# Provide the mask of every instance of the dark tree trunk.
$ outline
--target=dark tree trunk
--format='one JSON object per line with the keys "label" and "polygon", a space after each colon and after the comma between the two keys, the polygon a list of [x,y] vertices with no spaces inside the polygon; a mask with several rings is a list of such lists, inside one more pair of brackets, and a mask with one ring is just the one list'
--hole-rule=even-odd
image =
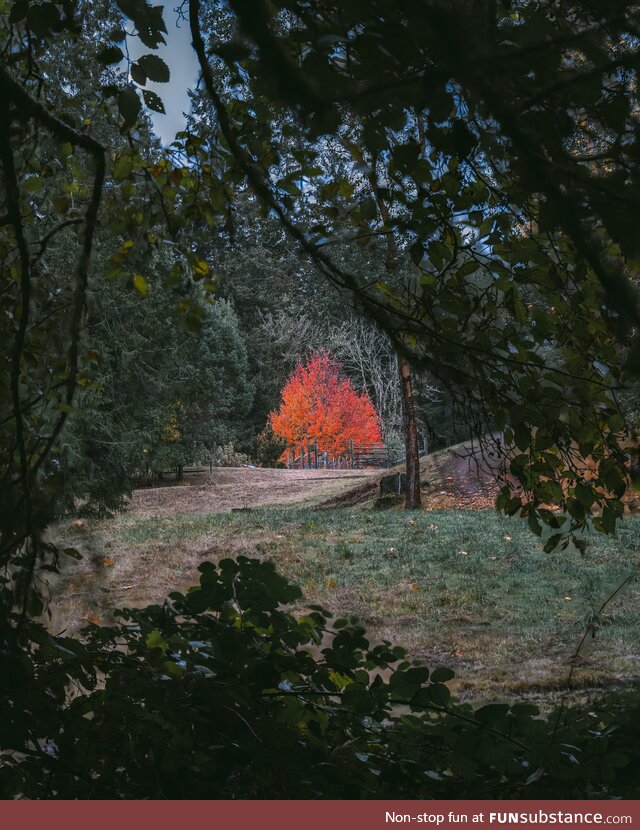
{"label": "dark tree trunk", "polygon": [[420,478],[419,449],[418,439],[410,364],[406,359],[399,357],[399,368],[401,385],[404,433],[405,439],[407,486],[405,505],[405,509],[420,509],[422,505],[421,501]]}

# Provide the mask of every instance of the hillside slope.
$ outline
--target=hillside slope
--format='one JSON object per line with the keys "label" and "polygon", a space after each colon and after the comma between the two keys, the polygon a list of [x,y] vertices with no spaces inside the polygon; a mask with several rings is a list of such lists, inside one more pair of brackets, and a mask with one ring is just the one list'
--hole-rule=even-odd
{"label": "hillside slope", "polygon": [[[465,509],[489,509],[493,507],[499,489],[492,471],[497,464],[490,458],[484,458],[478,446],[473,447],[469,444],[462,443],[423,457],[420,463],[423,500],[423,507],[430,509],[459,508]],[[380,481],[384,476],[404,471],[404,465],[400,464],[393,468],[372,473],[366,481],[355,484],[350,488],[331,497],[318,506],[324,509],[357,506],[371,506],[378,497]]]}
{"label": "hillside slope", "polygon": [[241,467],[235,468],[214,468],[213,473],[203,472],[190,475],[180,484],[135,490],[126,511],[141,516],[188,514],[204,514],[253,508],[298,506],[313,507],[352,490],[365,481],[378,480],[377,471],[363,470],[297,470]]}

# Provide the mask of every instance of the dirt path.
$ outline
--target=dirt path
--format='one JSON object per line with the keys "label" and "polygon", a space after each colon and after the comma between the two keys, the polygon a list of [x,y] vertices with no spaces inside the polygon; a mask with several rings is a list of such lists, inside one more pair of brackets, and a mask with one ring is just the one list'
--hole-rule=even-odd
{"label": "dirt path", "polygon": [[246,468],[220,468],[211,473],[192,474],[180,485],[135,490],[128,511],[139,516],[151,516],[181,514],[202,514],[250,508],[273,506],[315,506],[349,491],[367,479],[380,477],[379,470],[301,470]]}
{"label": "dirt path", "polygon": [[488,456],[483,458],[479,449],[460,445],[426,457],[421,465],[423,497],[423,506],[428,509],[494,509],[499,487],[493,471],[497,466],[497,460]]}

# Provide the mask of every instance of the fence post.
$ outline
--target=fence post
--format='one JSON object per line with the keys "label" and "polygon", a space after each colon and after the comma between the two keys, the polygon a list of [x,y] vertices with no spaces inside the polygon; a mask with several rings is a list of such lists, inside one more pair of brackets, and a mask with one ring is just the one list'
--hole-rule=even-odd
{"label": "fence post", "polygon": [[354,451],[354,446],[353,439],[349,439],[349,445],[350,459],[351,467],[353,470],[355,466]]}

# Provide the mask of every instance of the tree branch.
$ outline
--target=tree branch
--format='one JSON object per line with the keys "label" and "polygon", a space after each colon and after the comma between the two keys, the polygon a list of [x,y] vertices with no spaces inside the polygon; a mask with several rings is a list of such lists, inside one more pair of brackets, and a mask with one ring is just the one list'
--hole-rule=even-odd
{"label": "tree branch", "polygon": [[23,227],[19,201],[19,186],[10,139],[10,128],[11,120],[9,98],[0,98],[0,162],[2,166],[6,196],[7,215],[14,230],[20,261],[20,310],[17,330],[12,350],[10,383],[14,418],[16,423],[16,436],[20,465],[20,479],[23,488],[25,504],[25,526],[31,533],[32,503],[29,466],[28,462],[20,396],[20,381],[22,361],[29,318],[31,295],[31,275],[29,255]]}
{"label": "tree branch", "polygon": [[40,103],[32,98],[22,87],[4,68],[0,67],[0,92],[3,92],[6,100],[12,100],[16,106],[14,116],[25,123],[30,117],[45,126],[55,135],[62,140],[81,147],[97,158],[99,156],[104,157],[105,149],[102,145],[90,136],[75,129],[51,113]]}

